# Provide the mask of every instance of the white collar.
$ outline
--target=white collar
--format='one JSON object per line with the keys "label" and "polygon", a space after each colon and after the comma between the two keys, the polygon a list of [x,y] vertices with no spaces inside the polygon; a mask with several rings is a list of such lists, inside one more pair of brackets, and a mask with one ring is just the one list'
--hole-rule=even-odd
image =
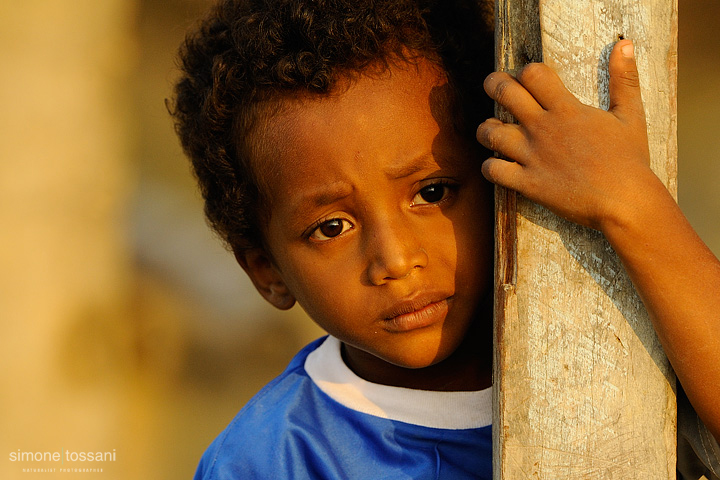
{"label": "white collar", "polygon": [[330,335],[320,346],[308,355],[305,364],[305,369],[312,380],[322,391],[339,403],[353,410],[379,417],[433,428],[452,429],[465,429],[486,427],[492,423],[492,388],[468,392],[446,392],[418,390],[371,383],[359,377],[346,366],[341,356],[341,342]]}

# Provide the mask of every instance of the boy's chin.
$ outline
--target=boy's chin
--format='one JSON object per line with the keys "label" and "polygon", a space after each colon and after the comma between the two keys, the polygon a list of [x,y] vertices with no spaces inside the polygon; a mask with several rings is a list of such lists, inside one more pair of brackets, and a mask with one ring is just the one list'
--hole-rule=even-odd
{"label": "boy's chin", "polygon": [[380,355],[381,359],[398,367],[413,370],[428,368],[441,363],[453,354],[459,346],[461,342],[449,342],[447,338],[440,335],[431,334],[429,335],[417,335],[408,341],[398,342],[393,350],[389,351],[387,355]]}
{"label": "boy's chin", "polygon": [[381,359],[396,367],[413,371],[423,370],[424,369],[433,367],[443,362],[445,358],[434,357],[429,359],[421,356],[417,357],[397,359],[395,358],[387,359]]}
{"label": "boy's chin", "polygon": [[459,344],[446,345],[444,342],[439,341],[433,344],[428,342],[417,346],[399,348],[389,355],[383,356],[378,356],[378,358],[395,367],[415,372],[427,369],[434,369],[440,367],[453,356],[459,347]]}

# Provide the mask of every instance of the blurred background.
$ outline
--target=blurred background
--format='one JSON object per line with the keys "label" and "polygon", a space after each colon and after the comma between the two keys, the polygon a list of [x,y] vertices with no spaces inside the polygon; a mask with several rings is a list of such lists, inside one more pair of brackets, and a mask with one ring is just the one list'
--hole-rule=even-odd
{"label": "blurred background", "polygon": [[[264,304],[229,254],[205,227],[201,202],[164,104],[176,75],[174,56],[185,31],[209,4],[208,0],[30,0],[0,3],[0,293],[0,479],[20,478],[22,465],[8,461],[8,454],[17,451],[116,451],[116,461],[84,466],[102,467],[104,479],[190,479],[204,449],[254,392],[279,373],[297,350],[321,333],[298,308],[282,313]],[[720,3],[716,0],[680,0],[679,155],[679,203],[704,240],[720,255],[720,58]]]}

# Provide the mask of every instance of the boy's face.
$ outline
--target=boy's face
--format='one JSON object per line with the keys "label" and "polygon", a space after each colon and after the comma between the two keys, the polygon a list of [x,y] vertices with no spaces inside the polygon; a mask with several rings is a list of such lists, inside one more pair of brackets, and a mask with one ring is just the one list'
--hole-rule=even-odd
{"label": "boy's face", "polygon": [[449,89],[444,75],[428,61],[415,65],[394,66],[382,74],[359,77],[328,97],[307,96],[284,101],[280,113],[273,115],[257,139],[263,153],[254,164],[270,199],[270,217],[264,233],[270,256],[257,251],[241,261],[262,294],[279,308],[288,308],[295,298],[318,324],[345,344],[346,357],[359,359],[368,353],[392,365],[419,369],[442,361],[458,348],[490,289],[493,254],[491,189],[480,173],[480,163],[471,143],[460,138],[450,122]]}

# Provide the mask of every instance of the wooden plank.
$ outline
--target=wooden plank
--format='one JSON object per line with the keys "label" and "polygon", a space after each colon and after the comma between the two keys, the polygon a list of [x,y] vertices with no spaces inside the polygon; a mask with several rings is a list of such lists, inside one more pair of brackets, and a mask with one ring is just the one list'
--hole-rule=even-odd
{"label": "wooden plank", "polygon": [[[494,465],[495,479],[596,479],[675,478],[675,378],[643,307],[613,250],[598,232],[571,224],[516,194],[499,188],[496,194],[497,206]],[[587,104],[607,106],[608,77],[605,68],[609,51],[620,34],[634,40],[647,116],[653,169],[672,192],[676,193],[676,98],[677,4],[675,0],[543,0],[496,0],[497,68],[513,73],[530,61],[544,61],[556,70],[571,91]]]}

